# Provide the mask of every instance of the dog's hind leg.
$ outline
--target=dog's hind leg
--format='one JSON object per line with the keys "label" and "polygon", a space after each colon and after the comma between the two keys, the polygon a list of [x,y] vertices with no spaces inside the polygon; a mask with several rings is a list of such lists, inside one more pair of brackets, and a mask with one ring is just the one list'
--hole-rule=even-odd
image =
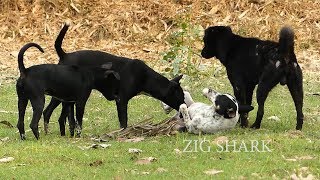
{"label": "dog's hind leg", "polygon": [[66,117],[68,116],[69,110],[69,105],[66,103],[62,103],[62,108],[60,116],[58,122],[59,122],[60,132],[61,136],[65,136],[65,129]]}
{"label": "dog's hind leg", "polygon": [[278,84],[281,77],[274,69],[270,69],[270,70],[263,74],[258,85],[256,99],[257,97],[258,109],[256,119],[254,123],[251,127],[251,128],[258,129],[260,128],[262,119],[264,114],[264,104],[266,100],[269,93],[272,89],[274,87]]}
{"label": "dog's hind leg", "polygon": [[81,135],[82,127],[83,116],[85,107],[85,105],[82,105],[76,104],[76,117],[77,123],[76,132],[76,136],[78,139]]}
{"label": "dog's hind leg", "polygon": [[296,130],[301,130],[303,125],[304,116],[302,111],[303,105],[303,90],[302,73],[301,69],[297,63],[293,63],[293,65],[290,69],[289,73],[287,77],[287,85],[294,102],[296,110],[297,115],[296,119],[297,118]]}
{"label": "dog's hind leg", "polygon": [[188,108],[186,104],[181,104],[179,108],[179,112],[180,112],[183,118],[183,121],[185,125],[187,130],[190,132],[194,132],[196,131],[192,123],[192,121],[188,111]]}
{"label": "dog's hind leg", "polygon": [[24,119],[25,111],[28,103],[28,99],[25,97],[23,96],[19,96],[18,94],[18,105],[19,117],[17,125],[17,127],[19,131],[21,140],[25,140],[26,139],[25,136]]}
{"label": "dog's hind leg", "polygon": [[48,133],[48,129],[50,118],[54,110],[61,102],[58,100],[54,98],[53,99],[52,97],[50,102],[43,112],[44,122],[44,129],[46,135]]}
{"label": "dog's hind leg", "polygon": [[33,116],[30,124],[30,128],[32,129],[34,136],[35,134],[36,139],[39,139],[39,133],[38,129],[39,121],[41,117],[42,113],[44,107],[45,99],[44,95],[39,97],[34,97],[30,99],[33,110]]}
{"label": "dog's hind leg", "polygon": [[74,135],[75,128],[76,126],[76,122],[74,116],[74,105],[76,104],[72,103],[71,103],[68,108],[68,116],[69,128],[70,136],[73,137]]}

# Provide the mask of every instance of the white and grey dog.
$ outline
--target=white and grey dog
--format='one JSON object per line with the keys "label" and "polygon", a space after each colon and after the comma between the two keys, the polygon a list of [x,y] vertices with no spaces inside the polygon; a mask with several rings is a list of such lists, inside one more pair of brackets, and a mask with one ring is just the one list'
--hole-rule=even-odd
{"label": "white and grey dog", "polygon": [[[185,91],[185,104],[180,105],[180,112],[183,118],[185,126],[188,132],[196,134],[203,133],[215,133],[219,131],[233,128],[237,123],[239,119],[239,112],[247,112],[252,111],[253,107],[249,105],[239,107],[239,106],[236,100],[232,95],[228,94],[222,94],[206,87],[203,91],[203,95],[209,99],[213,103],[210,105],[199,102],[194,102],[189,92]],[[169,107],[164,106],[165,111],[169,113]]]}

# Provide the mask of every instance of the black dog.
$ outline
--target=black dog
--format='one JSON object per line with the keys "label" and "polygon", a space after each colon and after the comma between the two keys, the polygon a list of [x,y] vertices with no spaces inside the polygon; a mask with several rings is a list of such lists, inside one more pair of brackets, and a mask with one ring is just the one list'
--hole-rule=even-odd
{"label": "black dog", "polygon": [[[208,59],[215,56],[226,67],[228,78],[232,85],[237,100],[242,104],[251,105],[253,92],[256,85],[258,84],[257,93],[258,110],[256,120],[254,124],[250,127],[259,129],[264,113],[264,104],[269,92],[280,82],[283,85],[287,84],[287,85],[295,104],[297,115],[297,120],[296,129],[301,130],[302,128],[304,115],[302,111],[303,101],[302,71],[297,61],[294,51],[294,32],[288,27],[281,28],[279,42],[267,41],[260,40],[256,38],[248,38],[242,37],[233,33],[230,27],[222,26],[216,26],[207,28],[203,39],[204,43],[204,47],[202,51],[202,57]],[[248,127],[247,113],[243,113],[240,118],[242,127]]]}
{"label": "black dog", "polygon": [[[92,66],[100,66],[103,64],[112,62],[112,69],[120,74],[121,80],[120,79],[119,95],[116,101],[118,116],[121,128],[127,128],[127,111],[128,101],[133,97],[141,93],[146,93],[155,98],[160,100],[169,105],[174,109],[179,110],[179,106],[184,103],[184,94],[179,82],[182,76],[179,76],[170,81],[146,65],[143,61],[139,60],[116,56],[104,52],[89,50],[83,50],[69,53],[65,53],[61,47],[63,39],[68,29],[69,24],[65,24],[58,36],[55,43],[55,48],[60,59],[59,64],[70,65],[75,65],[83,67]],[[61,102],[56,99],[52,98],[50,103],[44,112],[45,127],[46,127],[53,111]],[[109,100],[115,100],[113,96],[110,97],[108,90],[105,92],[101,91],[105,98]],[[98,84],[102,88],[106,84]]]}
{"label": "black dog", "polygon": [[[33,109],[33,117],[30,126],[36,138],[39,139],[38,124],[41,117],[45,101],[45,94],[49,95],[61,101],[65,102],[63,109],[68,109],[75,104],[76,108],[76,118],[79,123],[80,129],[82,128],[82,119],[86,102],[93,88],[97,88],[97,85],[104,83],[107,86],[111,86],[118,90],[119,84],[119,74],[110,70],[111,64],[106,64],[101,67],[97,67],[89,69],[80,68],[73,66],[50,64],[35,65],[26,69],[23,62],[23,55],[26,50],[31,47],[36,47],[43,53],[43,49],[37,44],[33,43],[27,43],[20,51],[18,57],[18,63],[20,74],[18,81],[17,79],[16,89],[18,97],[18,101],[19,119],[17,125],[22,140],[25,140],[24,117],[26,108],[29,99]],[[69,123],[74,127],[75,122]],[[117,93],[117,90],[114,91],[114,97]],[[61,128],[61,123],[66,123],[59,121]]]}

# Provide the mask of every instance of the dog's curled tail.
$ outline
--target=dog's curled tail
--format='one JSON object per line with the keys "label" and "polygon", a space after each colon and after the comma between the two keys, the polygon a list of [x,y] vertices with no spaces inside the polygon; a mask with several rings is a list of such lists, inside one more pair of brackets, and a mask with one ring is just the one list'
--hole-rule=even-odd
{"label": "dog's curled tail", "polygon": [[62,59],[62,57],[66,54],[62,48],[62,43],[66,33],[70,25],[70,22],[67,21],[67,23],[66,21],[58,36],[55,42],[55,46],[54,44],[57,53],[60,59]]}
{"label": "dog's curled tail", "polygon": [[41,46],[35,43],[29,43],[25,45],[20,49],[18,56],[18,67],[20,72],[20,76],[23,77],[25,77],[26,73],[26,69],[23,62],[23,58],[25,51],[31,47],[35,47],[39,49],[43,54],[44,52],[44,51],[41,47]]}
{"label": "dog's curled tail", "polygon": [[289,60],[290,59],[289,56],[294,50],[294,34],[293,30],[290,27],[286,26],[281,29],[279,37],[279,53],[283,55],[285,58],[287,64]]}

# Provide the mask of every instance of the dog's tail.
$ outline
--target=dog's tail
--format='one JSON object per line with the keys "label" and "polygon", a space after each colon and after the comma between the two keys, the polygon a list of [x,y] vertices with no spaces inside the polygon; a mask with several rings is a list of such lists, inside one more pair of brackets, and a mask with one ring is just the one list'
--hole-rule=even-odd
{"label": "dog's tail", "polygon": [[58,55],[61,60],[62,58],[65,54],[66,54],[62,48],[62,43],[66,33],[70,25],[70,23],[68,22],[66,22],[60,32],[55,42],[55,48]]}
{"label": "dog's tail", "polygon": [[294,34],[293,30],[289,27],[286,26],[281,29],[279,37],[279,53],[284,56],[284,57],[286,64],[288,64],[290,59],[290,55],[294,50]]}
{"label": "dog's tail", "polygon": [[20,72],[20,76],[23,77],[25,77],[26,73],[26,69],[23,62],[23,58],[25,51],[31,47],[35,47],[39,49],[43,54],[44,52],[44,51],[41,47],[41,46],[35,43],[29,43],[25,45],[20,49],[18,56],[18,67]]}

